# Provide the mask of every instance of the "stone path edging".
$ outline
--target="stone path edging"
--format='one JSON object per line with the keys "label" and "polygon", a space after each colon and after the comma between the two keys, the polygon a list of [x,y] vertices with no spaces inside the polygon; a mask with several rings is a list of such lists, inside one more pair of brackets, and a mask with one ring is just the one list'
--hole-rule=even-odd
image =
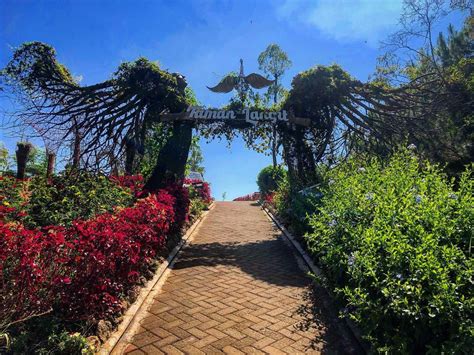
{"label": "stone path edging", "polygon": [[158,268],[153,278],[147,282],[146,286],[142,288],[137,299],[127,310],[123,316],[123,319],[118,328],[111,336],[101,347],[98,353],[102,355],[111,354],[121,354],[133,335],[139,326],[139,322],[146,314],[146,312],[140,312],[143,308],[147,309],[152,305],[154,297],[160,290],[166,279],[171,267],[176,260],[176,257],[182,248],[192,240],[195,232],[215,205],[213,202],[207,210],[202,213],[202,214],[187,231],[178,244],[173,249],[164,262]]}
{"label": "stone path edging", "polygon": [[[313,273],[319,277],[325,279],[325,277],[321,269],[315,265],[312,259],[308,254],[302,247],[301,245],[289,231],[280,223],[275,215],[264,204],[260,204],[262,209],[265,213],[269,220],[273,222],[282,232],[284,236],[292,245],[298,252],[308,267],[311,271]],[[368,347],[366,343],[362,340],[361,332],[354,323],[346,318],[344,318],[344,321],[363,350],[368,353],[370,349]],[[333,293],[329,289],[325,288],[328,293],[333,297]]]}

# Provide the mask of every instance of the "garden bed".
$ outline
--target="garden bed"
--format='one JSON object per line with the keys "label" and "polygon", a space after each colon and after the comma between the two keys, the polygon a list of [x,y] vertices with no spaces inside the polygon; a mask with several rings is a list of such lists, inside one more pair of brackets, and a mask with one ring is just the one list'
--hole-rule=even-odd
{"label": "garden bed", "polygon": [[353,158],[323,173],[318,186],[309,191],[298,189],[291,190],[285,182],[265,203],[295,232],[316,265],[320,267],[325,276],[323,283],[333,293],[341,308],[341,316],[354,322],[373,351],[403,353],[425,353],[429,352],[466,353],[473,347],[472,332],[473,296],[472,279],[473,271],[472,246],[474,210],[472,168],[468,167],[465,172],[457,181],[449,180],[438,167],[419,159],[413,149],[404,149],[386,160],[362,157]]}
{"label": "garden bed", "polygon": [[[40,351],[77,353],[83,350],[89,353],[108,337],[121,321],[125,311],[137,298],[143,285],[154,276],[158,267],[180,241],[184,230],[190,226],[211,201],[208,190],[172,185],[153,194],[143,194],[135,181],[115,180],[98,200],[105,198],[112,204],[115,200],[110,197],[110,190],[117,190],[120,202],[110,211],[96,214],[87,220],[62,218],[60,225],[44,225],[43,216],[50,219],[50,215],[27,213],[38,209],[39,200],[47,206],[48,211],[54,211],[54,202],[62,206],[73,206],[68,197],[71,190],[77,190],[72,194],[73,198],[79,198],[84,194],[91,194],[90,190],[63,185],[66,180],[47,182],[39,189],[33,185],[35,181],[18,181],[2,179],[0,226],[2,237],[0,241],[0,276],[2,283],[1,332],[9,332],[12,336],[12,351],[17,352],[29,351],[36,348]],[[47,197],[34,200],[35,196]]]}

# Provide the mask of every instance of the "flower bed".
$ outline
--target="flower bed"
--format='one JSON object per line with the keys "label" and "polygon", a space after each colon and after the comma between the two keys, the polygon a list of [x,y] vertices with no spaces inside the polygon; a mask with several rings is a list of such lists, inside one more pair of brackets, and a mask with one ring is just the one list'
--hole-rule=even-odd
{"label": "flower bed", "polygon": [[[15,205],[23,208],[21,198],[14,198],[18,194],[0,196],[0,299],[0,333],[14,323],[45,312],[62,322],[89,325],[89,335],[102,319],[112,326],[117,323],[117,318],[138,295],[138,286],[144,284],[145,280],[152,277],[157,265],[158,256],[167,254],[169,243],[173,243],[189,219],[189,198],[188,189],[177,183],[157,192],[137,200],[133,206],[118,206],[111,212],[101,213],[87,220],[77,219],[64,226],[52,225],[29,229],[25,227]],[[134,195],[142,195],[139,187],[134,190]],[[119,179],[121,185],[125,179]]]}

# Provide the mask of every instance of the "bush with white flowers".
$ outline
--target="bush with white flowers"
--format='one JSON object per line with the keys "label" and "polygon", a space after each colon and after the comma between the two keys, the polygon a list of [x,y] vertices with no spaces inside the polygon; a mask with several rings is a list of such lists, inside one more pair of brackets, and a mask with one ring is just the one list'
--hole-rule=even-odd
{"label": "bush with white flowers", "polygon": [[438,167],[419,161],[411,147],[396,154],[387,162],[376,159],[352,159],[327,172],[318,211],[309,218],[312,232],[305,237],[309,249],[317,262],[324,270],[330,284],[346,310],[346,315],[357,323],[376,351],[394,353],[459,353],[472,350],[474,301],[472,243],[474,223],[474,207],[472,169],[466,171],[456,186],[446,178]]}

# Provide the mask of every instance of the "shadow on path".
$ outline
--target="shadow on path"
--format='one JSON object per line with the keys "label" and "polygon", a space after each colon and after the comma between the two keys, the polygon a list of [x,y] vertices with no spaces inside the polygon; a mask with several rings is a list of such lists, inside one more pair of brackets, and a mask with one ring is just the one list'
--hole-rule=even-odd
{"label": "shadow on path", "polygon": [[359,345],[357,341],[342,319],[338,317],[336,308],[331,297],[324,288],[314,283],[307,287],[303,297],[302,303],[294,313],[302,320],[294,326],[296,329],[303,332],[310,332],[315,335],[308,345],[307,349],[316,349],[320,350],[322,354],[365,354],[365,351]]}
{"label": "shadow on path", "polygon": [[173,269],[182,269],[203,266],[211,267],[221,265],[237,267],[246,273],[257,279],[280,286],[305,287],[309,282],[309,278],[305,276],[299,268],[290,249],[289,249],[280,238],[276,239],[242,243],[232,242],[217,242],[198,244],[192,244],[185,249]]}

